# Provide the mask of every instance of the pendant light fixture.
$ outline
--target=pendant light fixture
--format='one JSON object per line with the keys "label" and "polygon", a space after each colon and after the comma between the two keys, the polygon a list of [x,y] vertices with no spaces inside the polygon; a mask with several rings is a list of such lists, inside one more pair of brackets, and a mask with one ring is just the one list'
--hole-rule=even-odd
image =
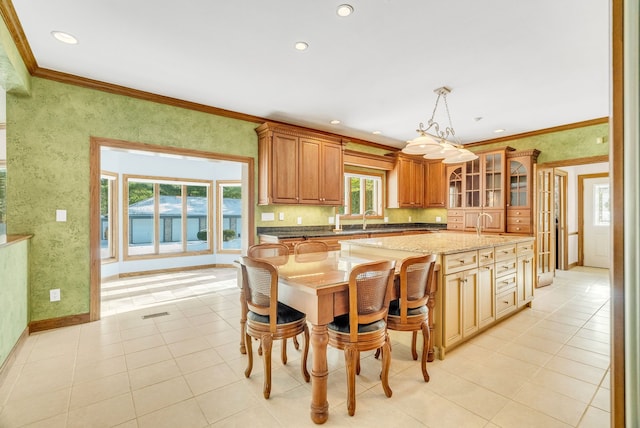
{"label": "pendant light fixture", "polygon": [[[452,124],[447,101],[447,95],[452,91],[446,87],[441,87],[433,90],[438,96],[431,116],[426,126],[422,123],[419,124],[418,132],[420,136],[408,142],[402,151],[408,154],[422,154],[425,159],[443,159],[443,163],[450,164],[461,163],[476,159],[479,157],[468,150],[463,148],[456,136]],[[441,130],[440,124],[434,120],[435,115],[441,98],[443,99],[448,120],[448,126]]]}

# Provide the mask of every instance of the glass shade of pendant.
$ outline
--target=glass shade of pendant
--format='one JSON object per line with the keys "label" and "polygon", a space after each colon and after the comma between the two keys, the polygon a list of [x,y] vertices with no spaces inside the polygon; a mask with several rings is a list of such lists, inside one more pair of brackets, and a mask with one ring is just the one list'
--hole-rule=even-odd
{"label": "glass shade of pendant", "polygon": [[478,158],[478,156],[470,151],[466,149],[457,149],[457,153],[453,156],[445,158],[442,162],[445,164],[451,164],[462,163],[474,160]]}
{"label": "glass shade of pendant", "polygon": [[410,154],[425,154],[437,151],[441,149],[441,143],[434,138],[428,135],[422,135],[408,142],[406,146],[401,150],[405,153]]}
{"label": "glass shade of pendant", "polygon": [[457,155],[458,149],[448,143],[441,143],[440,146],[440,150],[433,152],[428,153],[423,156],[426,159],[443,159],[451,157]]}

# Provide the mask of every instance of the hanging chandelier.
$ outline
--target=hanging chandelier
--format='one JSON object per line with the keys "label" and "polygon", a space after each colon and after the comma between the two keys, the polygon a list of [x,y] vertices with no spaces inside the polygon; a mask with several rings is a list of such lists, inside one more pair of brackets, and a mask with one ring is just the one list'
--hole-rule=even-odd
{"label": "hanging chandelier", "polygon": [[[476,159],[479,157],[463,147],[456,136],[452,124],[447,101],[447,95],[452,91],[446,87],[441,87],[433,90],[438,96],[431,117],[427,123],[426,128],[423,123],[419,123],[419,127],[416,131],[421,135],[413,140],[408,141],[402,152],[415,155],[420,154],[427,159],[443,159],[442,163],[449,164],[461,163]],[[434,120],[435,115],[441,98],[443,99],[448,120],[448,126],[442,130],[439,123]]]}

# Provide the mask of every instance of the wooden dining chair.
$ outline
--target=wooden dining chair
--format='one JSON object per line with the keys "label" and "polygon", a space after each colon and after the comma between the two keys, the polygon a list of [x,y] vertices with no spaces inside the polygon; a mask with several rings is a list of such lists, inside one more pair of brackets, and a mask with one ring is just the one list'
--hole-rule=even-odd
{"label": "wooden dining chair", "polygon": [[355,393],[355,377],[360,371],[359,357],[360,352],[378,349],[382,349],[382,362],[381,381],[386,396],[391,398],[392,392],[388,383],[388,376],[391,354],[391,350],[386,325],[387,313],[393,285],[395,261],[382,261],[363,264],[357,266],[351,270],[349,280],[349,313],[335,318],[328,326],[329,346],[344,350],[347,375],[348,398],[347,400],[348,414],[354,416],[356,404]]}
{"label": "wooden dining chair", "polygon": [[[271,263],[277,266],[286,264],[289,258],[290,251],[287,245],[280,243],[261,243],[250,246],[247,252],[247,256],[256,259],[266,259]],[[286,364],[287,359],[286,348],[286,338],[283,342],[281,356],[283,364]],[[299,343],[297,337],[293,336],[293,343],[296,350],[299,350]],[[262,356],[262,348],[258,347],[258,354]]]}
{"label": "wooden dining chair", "polygon": [[324,242],[320,241],[302,241],[295,245],[294,250],[294,256],[297,261],[307,261],[305,262],[318,261],[323,260],[327,258],[329,249],[328,245]]}
{"label": "wooden dining chair", "polygon": [[388,329],[398,331],[412,331],[412,356],[415,361],[418,356],[416,349],[417,332],[422,330],[423,342],[421,365],[424,381],[428,383],[429,377],[426,366],[430,340],[430,329],[428,323],[428,310],[427,303],[430,295],[434,290],[436,282],[434,273],[435,273],[436,256],[433,254],[424,256],[408,257],[401,262],[399,276],[396,283],[399,298],[390,302],[387,323]]}
{"label": "wooden dining chair", "polygon": [[248,361],[244,376],[249,377],[253,367],[252,338],[259,339],[263,351],[264,375],[263,396],[268,399],[271,391],[271,353],[273,341],[283,339],[282,347],[285,348],[286,343],[285,339],[303,333],[305,338],[302,356],[301,367],[302,375],[307,383],[311,379],[307,367],[307,361],[309,346],[309,331],[306,321],[306,315],[278,301],[278,275],[276,267],[267,261],[242,256],[241,263],[243,274],[243,284],[248,310],[245,333]]}
{"label": "wooden dining chair", "polygon": [[269,262],[277,266],[286,264],[290,253],[287,245],[280,243],[261,243],[250,246],[247,252],[247,256],[256,259],[268,259]]}

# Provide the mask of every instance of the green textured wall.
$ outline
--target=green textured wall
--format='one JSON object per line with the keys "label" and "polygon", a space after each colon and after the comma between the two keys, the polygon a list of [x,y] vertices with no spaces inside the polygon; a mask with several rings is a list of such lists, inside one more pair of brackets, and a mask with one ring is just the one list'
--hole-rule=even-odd
{"label": "green textured wall", "polygon": [[9,353],[28,324],[28,285],[27,276],[28,252],[29,240],[25,240],[8,245],[0,246],[0,367],[4,363]]}
{"label": "green textured wall", "polygon": [[[527,137],[494,144],[483,145],[473,149],[475,151],[483,151],[495,148],[507,146],[513,147],[517,150],[532,149],[537,149],[541,151],[538,160],[538,164],[581,158],[586,158],[594,156],[608,156],[609,152],[608,135],[609,137],[609,125],[605,123],[585,127]],[[603,138],[603,143],[599,144],[595,143],[597,138]]]}
{"label": "green textured wall", "polygon": [[[84,313],[89,312],[89,142],[91,136],[101,137],[252,157],[257,157],[256,124],[106,93],[33,77],[30,96],[7,94],[7,157],[8,161],[7,218],[9,234],[33,234],[29,268],[31,321]],[[53,288],[60,288],[62,297],[60,302],[49,302],[49,290]],[[67,209],[67,222],[55,222],[56,209]]]}

